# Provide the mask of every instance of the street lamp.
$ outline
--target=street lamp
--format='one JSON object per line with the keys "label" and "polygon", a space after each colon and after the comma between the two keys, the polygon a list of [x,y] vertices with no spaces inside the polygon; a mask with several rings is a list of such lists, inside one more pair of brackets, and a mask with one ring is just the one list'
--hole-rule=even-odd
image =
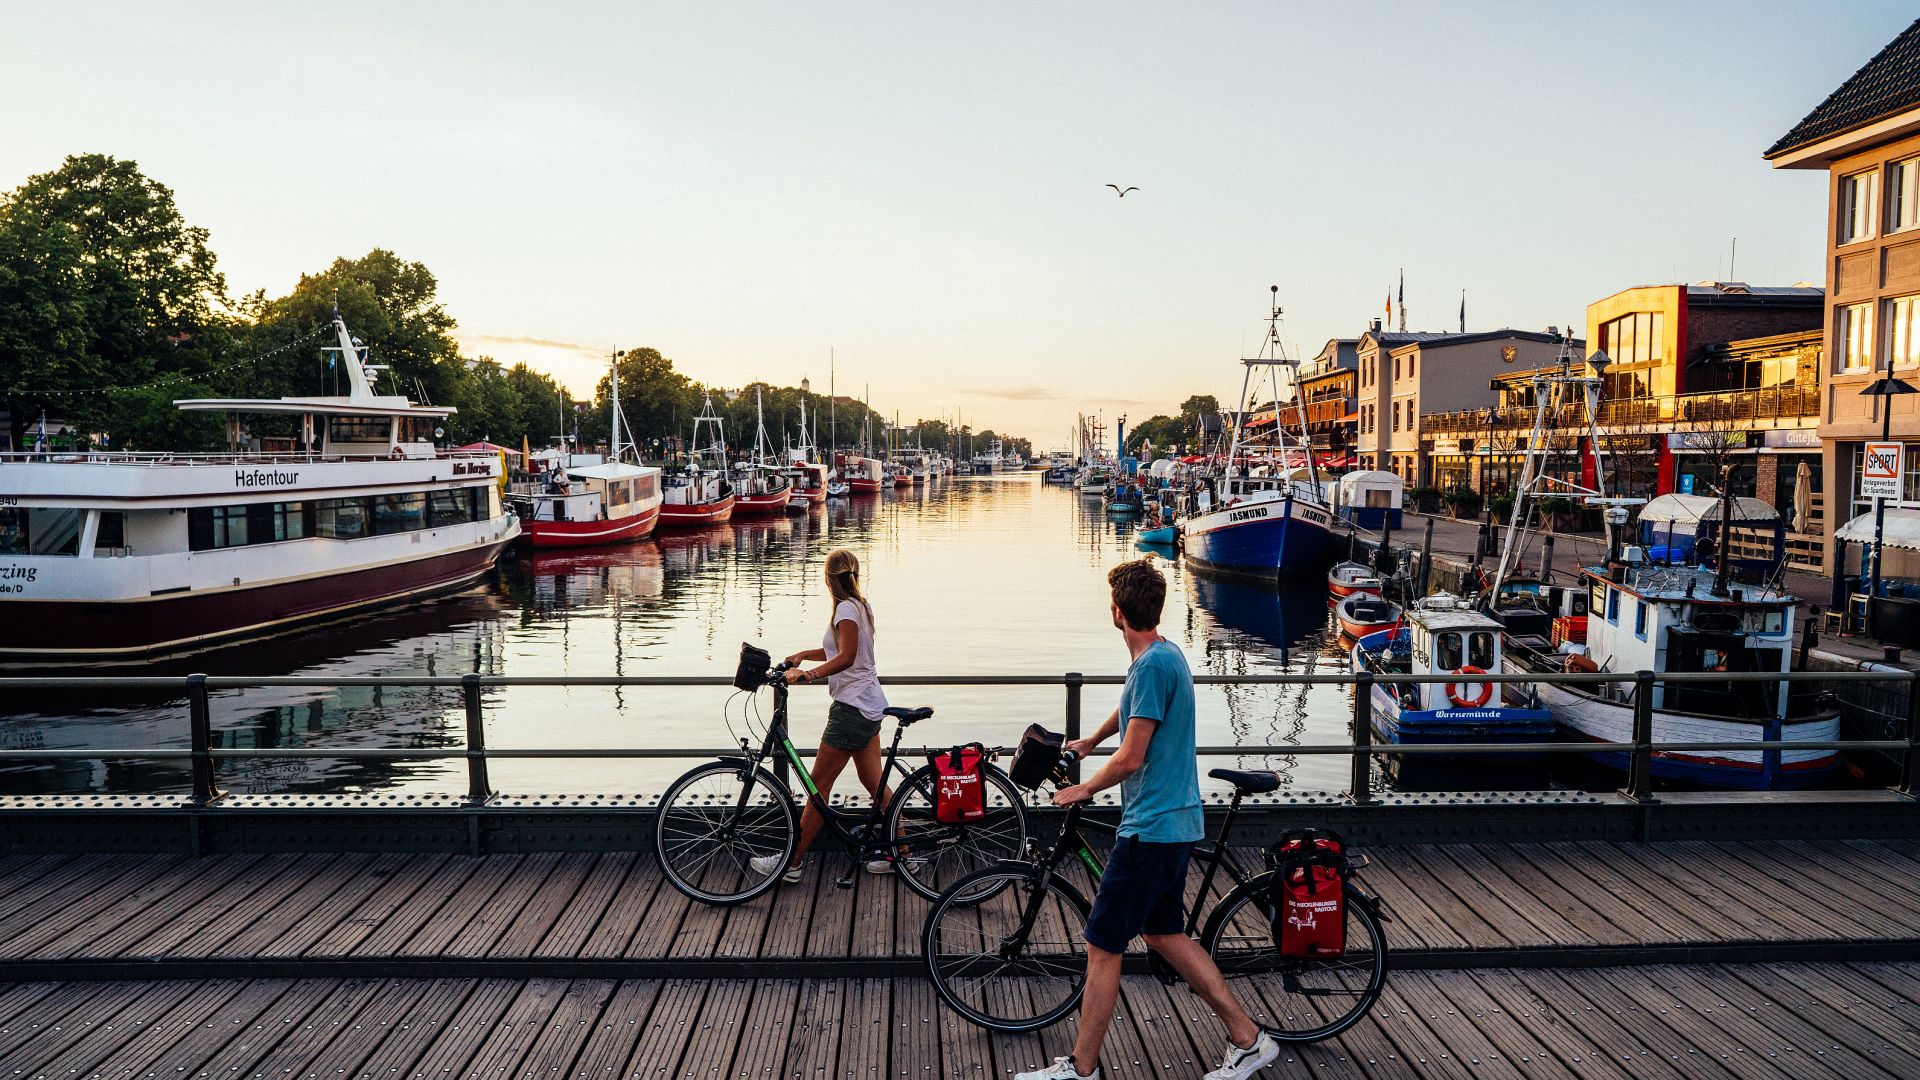
{"label": "street lamp", "polygon": [[[1869,568],[1867,596],[1869,633],[1877,632],[1877,614],[1882,572],[1884,529],[1885,496],[1877,496],[1875,500],[1873,544]],[[1889,440],[1893,398],[1918,392],[1914,386],[1893,376],[1892,369],[1893,357],[1889,355],[1887,368],[1882,378],[1869,385],[1860,392],[1860,396],[1877,397],[1883,399],[1877,403],[1882,417],[1882,442]]]}

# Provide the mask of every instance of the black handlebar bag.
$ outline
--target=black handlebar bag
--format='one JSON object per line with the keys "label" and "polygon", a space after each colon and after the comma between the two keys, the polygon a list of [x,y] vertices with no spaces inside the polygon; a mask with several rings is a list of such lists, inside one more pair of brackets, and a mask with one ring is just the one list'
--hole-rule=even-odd
{"label": "black handlebar bag", "polygon": [[1038,790],[1053,774],[1060,761],[1064,746],[1064,736],[1052,732],[1037,724],[1032,724],[1024,733],[1017,748],[1008,774],[1015,784],[1027,790]]}
{"label": "black handlebar bag", "polygon": [[756,691],[767,684],[767,674],[772,665],[770,654],[764,650],[748,643],[742,643],[739,663],[733,679],[733,686],[737,689],[750,692]]}

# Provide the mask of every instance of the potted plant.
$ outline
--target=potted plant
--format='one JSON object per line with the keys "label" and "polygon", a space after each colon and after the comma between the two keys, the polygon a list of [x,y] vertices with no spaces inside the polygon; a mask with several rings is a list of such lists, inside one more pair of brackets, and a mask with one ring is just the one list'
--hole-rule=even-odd
{"label": "potted plant", "polygon": [[1542,527],[1558,531],[1571,531],[1577,524],[1577,505],[1570,499],[1557,496],[1549,496],[1538,501],[1537,509]]}
{"label": "potted plant", "polygon": [[1504,522],[1509,519],[1514,505],[1514,500],[1512,494],[1497,494],[1490,501],[1489,508],[1496,523]]}
{"label": "potted plant", "polygon": [[1412,489],[1409,493],[1410,498],[1417,512],[1428,514],[1437,513],[1440,507],[1441,493],[1438,489],[1428,486],[1420,486]]}
{"label": "potted plant", "polygon": [[1470,488],[1456,487],[1447,492],[1446,496],[1449,506],[1451,516],[1457,519],[1470,519],[1479,517],[1483,503],[1479,493]]}

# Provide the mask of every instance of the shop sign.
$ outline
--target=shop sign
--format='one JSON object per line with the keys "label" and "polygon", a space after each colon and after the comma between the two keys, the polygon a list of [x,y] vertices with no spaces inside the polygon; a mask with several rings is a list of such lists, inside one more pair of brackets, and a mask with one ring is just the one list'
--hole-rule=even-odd
{"label": "shop sign", "polygon": [[1775,448],[1800,448],[1819,449],[1821,442],[1817,430],[1810,428],[1778,429],[1764,431],[1763,442],[1765,446]]}
{"label": "shop sign", "polygon": [[1669,449],[1681,451],[1703,451],[1710,452],[1726,449],[1743,449],[1749,446],[1749,437],[1752,433],[1746,430],[1687,432],[1669,433],[1668,438]]}
{"label": "shop sign", "polygon": [[1436,437],[1432,440],[1430,452],[1434,454],[1457,454],[1461,452],[1459,437]]}
{"label": "shop sign", "polygon": [[1904,443],[1865,443],[1862,478],[1858,495],[1864,499],[1882,498],[1895,499],[1902,497],[1904,464]]}

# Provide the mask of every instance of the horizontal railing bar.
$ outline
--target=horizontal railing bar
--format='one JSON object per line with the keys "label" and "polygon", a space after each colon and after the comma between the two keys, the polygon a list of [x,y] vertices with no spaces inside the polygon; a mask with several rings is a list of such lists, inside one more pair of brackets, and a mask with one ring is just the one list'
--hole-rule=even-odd
{"label": "horizontal railing bar", "polygon": [[[1436,744],[1337,744],[1201,746],[1195,749],[1198,756],[1289,755],[1325,756],[1348,755],[1363,751],[1388,755],[1421,755],[1454,753],[1551,754],[1632,751],[1638,745],[1630,742],[1580,742]],[[466,749],[281,747],[210,749],[214,758],[241,759],[310,758],[422,760],[448,760],[465,758]],[[489,748],[484,752],[489,759],[700,759],[741,756],[738,747],[723,748]],[[1648,744],[1653,751],[1696,751],[1905,750],[1905,740],[1703,741]],[[188,749],[0,749],[0,760],[84,760],[183,759],[192,756]],[[802,756],[814,757],[818,750],[795,747]],[[1112,747],[1093,750],[1095,756],[1112,755]],[[912,750],[903,750],[903,759],[910,760],[918,755]],[[927,754],[941,748],[923,747]]]}
{"label": "horizontal railing bar", "polygon": [[[330,688],[357,687],[461,687],[459,676],[261,677],[207,676],[208,689],[283,687]],[[1634,682],[1635,672],[1571,673],[1400,674],[1374,673],[1376,684],[1541,683],[1552,685],[1596,685]],[[1701,672],[1657,674],[1657,683],[1808,683],[1912,681],[1910,672],[1836,671],[1832,672]],[[731,687],[731,678],[716,676],[481,676],[481,687],[509,688],[522,686],[693,687]],[[0,677],[0,690],[187,689],[186,678],[136,677],[68,677]],[[955,676],[891,676],[879,680],[889,686],[1065,686],[1068,681],[1065,675]],[[1294,675],[1194,675],[1196,685],[1352,685],[1356,678],[1350,674],[1298,674]],[[1124,675],[1080,675],[1081,685],[1123,685]]]}

